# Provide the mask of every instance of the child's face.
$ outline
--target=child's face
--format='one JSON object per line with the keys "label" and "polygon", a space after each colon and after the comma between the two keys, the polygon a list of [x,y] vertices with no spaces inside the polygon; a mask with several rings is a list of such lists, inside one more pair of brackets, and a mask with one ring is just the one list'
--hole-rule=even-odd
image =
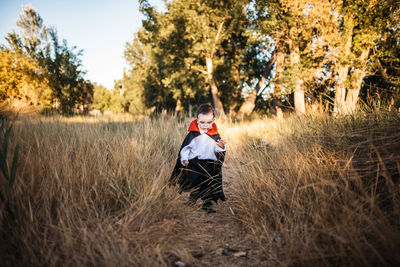
{"label": "child's face", "polygon": [[199,128],[203,131],[207,131],[211,129],[212,127],[214,116],[212,112],[211,112],[207,114],[199,114],[198,117],[198,122]]}

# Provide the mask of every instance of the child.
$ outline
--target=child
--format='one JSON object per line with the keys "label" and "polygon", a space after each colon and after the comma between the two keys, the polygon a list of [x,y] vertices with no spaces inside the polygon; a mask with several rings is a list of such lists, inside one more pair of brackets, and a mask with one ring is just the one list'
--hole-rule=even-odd
{"label": "child", "polygon": [[198,109],[196,115],[197,119],[192,121],[188,130],[189,132],[185,138],[179,152],[178,159],[170,179],[170,183],[174,185],[177,183],[180,185],[181,191],[190,191],[190,198],[189,202],[193,204],[200,198],[203,200],[202,208],[209,213],[216,212],[211,207],[214,200],[217,204],[218,198],[225,202],[225,196],[222,189],[222,166],[224,159],[226,149],[226,145],[225,141],[221,139],[216,125],[214,122],[214,108],[209,104],[202,104]]}

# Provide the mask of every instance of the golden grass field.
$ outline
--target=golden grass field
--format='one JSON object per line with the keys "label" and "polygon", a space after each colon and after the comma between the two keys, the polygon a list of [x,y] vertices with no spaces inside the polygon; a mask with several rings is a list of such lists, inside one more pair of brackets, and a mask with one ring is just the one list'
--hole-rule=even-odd
{"label": "golden grass field", "polygon": [[[191,246],[203,237],[196,234],[188,217],[192,207],[185,205],[186,196],[178,194],[176,188],[168,187],[168,180],[190,120],[165,117],[138,119],[129,116],[99,117],[21,117],[14,121],[11,134],[7,140],[9,145],[7,160],[10,169],[15,146],[19,146],[15,183],[11,187],[1,175],[2,200],[0,213],[1,233],[0,248],[1,266],[172,266],[177,258],[201,267],[191,256]],[[400,211],[399,207],[400,139],[400,113],[363,113],[345,117],[335,117],[322,114],[302,117],[288,116],[281,120],[262,118],[247,121],[217,120],[221,135],[229,143],[223,173],[229,175],[232,189],[229,196],[236,214],[232,218],[243,232],[251,233],[255,246],[267,257],[274,255],[276,265],[323,265],[368,266],[400,264]],[[6,140],[2,132],[2,143]]]}

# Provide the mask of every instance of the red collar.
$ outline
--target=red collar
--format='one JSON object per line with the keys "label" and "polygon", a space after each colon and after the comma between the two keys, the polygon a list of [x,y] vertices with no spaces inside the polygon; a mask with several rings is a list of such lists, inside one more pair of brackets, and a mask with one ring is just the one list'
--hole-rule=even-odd
{"label": "red collar", "polygon": [[[188,131],[193,131],[200,132],[198,125],[198,124],[197,120],[193,120],[190,125],[188,129]],[[218,130],[216,125],[217,124],[213,123],[212,128],[206,132],[209,135],[213,135],[218,134]]]}

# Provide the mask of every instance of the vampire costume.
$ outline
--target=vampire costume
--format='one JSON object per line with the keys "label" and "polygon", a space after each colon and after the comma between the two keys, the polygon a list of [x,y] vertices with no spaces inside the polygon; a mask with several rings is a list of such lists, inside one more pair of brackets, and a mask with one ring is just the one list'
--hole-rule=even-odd
{"label": "vampire costume", "polygon": [[174,185],[179,184],[180,188],[180,193],[183,191],[190,191],[190,201],[192,203],[201,198],[204,202],[203,206],[207,205],[211,205],[211,201],[215,201],[217,203],[218,199],[225,201],[225,196],[222,187],[222,166],[225,155],[225,151],[219,152],[213,152],[212,159],[201,159],[201,156],[189,159],[189,164],[186,166],[183,165],[181,159],[181,151],[194,145],[203,138],[207,139],[205,143],[215,145],[218,140],[221,139],[216,125],[213,123],[212,128],[202,135],[198,126],[197,120],[193,120],[190,125],[188,130],[189,132],[185,138],[179,151],[178,158],[170,179],[170,185]]}

